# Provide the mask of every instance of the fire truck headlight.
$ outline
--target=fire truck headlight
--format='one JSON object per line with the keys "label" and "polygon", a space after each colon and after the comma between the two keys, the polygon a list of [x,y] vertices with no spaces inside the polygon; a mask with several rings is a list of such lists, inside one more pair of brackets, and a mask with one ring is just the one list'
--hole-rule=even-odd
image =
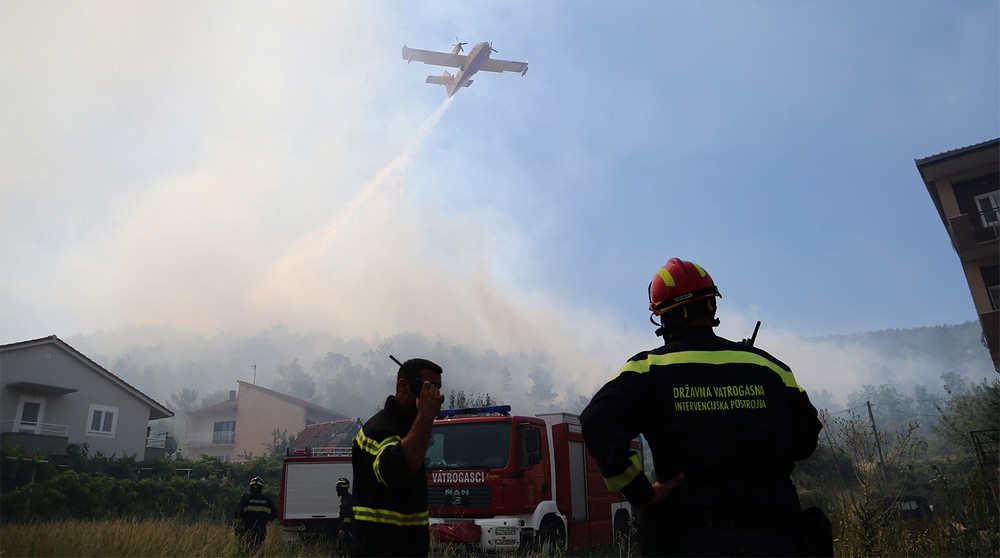
{"label": "fire truck headlight", "polygon": [[499,536],[503,536],[516,535],[518,530],[517,526],[499,526],[494,529],[495,534]]}

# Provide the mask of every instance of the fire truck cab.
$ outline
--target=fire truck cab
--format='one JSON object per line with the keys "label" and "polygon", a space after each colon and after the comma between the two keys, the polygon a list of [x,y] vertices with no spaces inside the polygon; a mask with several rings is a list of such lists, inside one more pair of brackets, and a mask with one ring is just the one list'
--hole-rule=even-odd
{"label": "fire truck cab", "polygon": [[[530,416],[510,415],[510,405],[442,411],[435,422],[426,458],[431,535],[433,540],[465,543],[485,551],[512,550],[532,545],[548,554],[557,548],[581,549],[608,543],[628,533],[633,516],[632,508],[619,493],[608,490],[594,460],[585,449],[578,415],[566,413],[553,413]],[[638,456],[642,456],[641,441],[635,440],[632,445]]]}

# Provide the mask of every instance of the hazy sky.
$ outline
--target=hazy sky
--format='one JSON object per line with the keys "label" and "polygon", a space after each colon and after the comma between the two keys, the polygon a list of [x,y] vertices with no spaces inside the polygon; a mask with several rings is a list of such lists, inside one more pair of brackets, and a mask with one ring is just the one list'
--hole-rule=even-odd
{"label": "hazy sky", "polygon": [[[662,1],[586,2],[580,1],[54,2],[0,1],[0,342],[81,334],[131,324],[171,324],[208,333],[256,331],[274,325],[368,338],[403,330],[500,351],[541,349],[616,368],[633,352],[653,345],[645,289],[654,272],[674,255],[708,268],[722,292],[723,335],[745,337],[760,318],[778,356],[799,336],[962,323],[977,316],[956,256],[913,160],[1000,136],[1000,9],[997,1]],[[492,41],[497,57],[531,62],[527,76],[482,72],[448,103],[444,88],[423,81],[444,69],[402,60],[401,46],[448,51],[455,41]]]}

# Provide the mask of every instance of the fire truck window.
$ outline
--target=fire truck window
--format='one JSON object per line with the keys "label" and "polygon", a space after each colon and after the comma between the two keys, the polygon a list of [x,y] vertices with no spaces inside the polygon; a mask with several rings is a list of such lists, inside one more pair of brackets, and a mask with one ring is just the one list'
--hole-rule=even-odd
{"label": "fire truck window", "polygon": [[443,444],[439,442],[442,436],[440,433],[434,432],[431,437],[425,456],[425,465],[438,466],[443,464]]}
{"label": "fire truck window", "polygon": [[541,461],[541,448],[540,433],[537,428],[523,426],[519,428],[519,442],[518,461],[519,467],[525,468],[538,463]]}
{"label": "fire truck window", "polygon": [[441,425],[435,426],[432,436],[435,444],[427,452],[428,466],[432,468],[501,468],[506,466],[510,449],[511,429],[509,422],[497,422],[493,423],[476,423]]}

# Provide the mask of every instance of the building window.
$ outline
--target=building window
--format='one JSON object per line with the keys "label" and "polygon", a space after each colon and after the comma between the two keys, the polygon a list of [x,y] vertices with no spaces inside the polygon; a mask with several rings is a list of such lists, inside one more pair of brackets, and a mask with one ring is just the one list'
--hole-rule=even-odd
{"label": "building window", "polygon": [[219,421],[214,423],[213,428],[213,444],[219,444],[224,445],[233,444],[235,435],[236,421]]}
{"label": "building window", "polygon": [[45,399],[35,396],[21,395],[18,404],[17,418],[14,425],[13,431],[39,434],[41,431],[41,425],[45,404]]}
{"label": "building window", "polygon": [[982,224],[984,228],[996,228],[1000,221],[1000,191],[994,191],[988,193],[975,196],[976,207],[978,209]]}
{"label": "building window", "polygon": [[118,416],[118,408],[91,404],[89,412],[89,418],[86,435],[113,437],[116,433],[117,420]]}

